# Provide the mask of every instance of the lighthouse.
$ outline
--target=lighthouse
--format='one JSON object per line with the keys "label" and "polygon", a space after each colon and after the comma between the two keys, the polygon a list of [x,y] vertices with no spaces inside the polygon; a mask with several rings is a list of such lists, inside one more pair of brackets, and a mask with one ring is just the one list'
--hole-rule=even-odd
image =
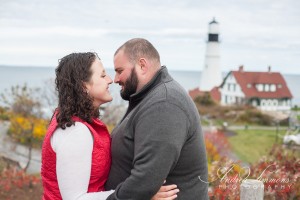
{"label": "lighthouse", "polygon": [[209,24],[208,39],[206,49],[204,68],[201,74],[200,85],[199,89],[202,91],[209,91],[215,87],[220,85],[222,81],[222,78],[220,66],[220,53],[219,32],[219,23],[214,19]]}

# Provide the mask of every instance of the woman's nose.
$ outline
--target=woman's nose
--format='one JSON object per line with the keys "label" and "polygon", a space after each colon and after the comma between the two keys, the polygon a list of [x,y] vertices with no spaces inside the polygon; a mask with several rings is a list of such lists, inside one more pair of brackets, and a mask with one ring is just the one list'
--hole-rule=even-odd
{"label": "woman's nose", "polygon": [[110,76],[106,76],[108,77],[107,81],[109,85],[110,84],[113,82]]}

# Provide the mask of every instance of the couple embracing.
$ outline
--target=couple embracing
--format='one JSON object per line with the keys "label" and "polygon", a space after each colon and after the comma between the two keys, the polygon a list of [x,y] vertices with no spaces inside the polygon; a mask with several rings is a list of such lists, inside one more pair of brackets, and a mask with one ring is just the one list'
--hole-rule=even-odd
{"label": "couple embracing", "polygon": [[99,105],[112,101],[112,97],[108,90],[113,81],[106,73],[100,59],[96,53],[74,53],[66,56],[60,60],[56,72],[55,82],[59,100],[57,108],[51,120],[43,143],[42,154],[42,167],[41,172],[44,190],[43,199],[48,200],[56,199],[101,200],[167,200],[178,199],[187,200],[208,200],[208,185],[198,179],[207,180],[207,164],[204,141],[198,112],[193,102],[184,89],[170,76],[166,67],[161,65],[159,53],[149,41],[139,38],[135,38],[124,43],[114,54],[115,82],[121,86],[120,97],[130,102],[125,114],[110,135],[105,125],[99,118]]}

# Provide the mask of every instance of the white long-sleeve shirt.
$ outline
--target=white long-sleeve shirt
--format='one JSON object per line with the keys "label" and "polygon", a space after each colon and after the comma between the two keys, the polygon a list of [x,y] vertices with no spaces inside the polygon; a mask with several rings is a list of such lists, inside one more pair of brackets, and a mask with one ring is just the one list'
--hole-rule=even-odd
{"label": "white long-sleeve shirt", "polygon": [[75,126],[68,127],[64,130],[59,128],[54,132],[51,138],[51,145],[53,149],[56,153],[56,170],[58,182],[59,189],[63,199],[66,200],[105,200],[110,194],[114,192],[113,190],[100,192],[88,193],[87,194],[91,171],[92,156],[93,144],[93,137],[91,133],[88,128],[84,124],[79,122],[75,122]]}

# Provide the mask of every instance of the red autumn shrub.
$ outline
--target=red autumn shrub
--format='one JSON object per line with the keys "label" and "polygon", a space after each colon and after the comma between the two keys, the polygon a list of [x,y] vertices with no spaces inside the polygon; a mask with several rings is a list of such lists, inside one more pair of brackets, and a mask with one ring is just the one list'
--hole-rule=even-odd
{"label": "red autumn shrub", "polygon": [[240,185],[244,179],[256,179],[262,181],[264,184],[264,200],[272,199],[289,200],[300,199],[300,159],[294,152],[279,145],[274,145],[268,156],[260,158],[260,161],[250,166],[244,166],[240,163],[231,161],[229,158],[223,157],[218,161],[212,162],[209,173],[210,199],[223,199],[234,200],[239,199],[240,191]]}
{"label": "red autumn shrub", "polygon": [[16,187],[21,188],[25,186],[30,187],[28,188],[32,187],[41,181],[39,177],[33,175],[29,175],[24,172],[24,170],[20,170],[15,167],[11,168],[6,168],[1,171],[3,172],[0,172],[0,190],[9,191],[15,188]]}

